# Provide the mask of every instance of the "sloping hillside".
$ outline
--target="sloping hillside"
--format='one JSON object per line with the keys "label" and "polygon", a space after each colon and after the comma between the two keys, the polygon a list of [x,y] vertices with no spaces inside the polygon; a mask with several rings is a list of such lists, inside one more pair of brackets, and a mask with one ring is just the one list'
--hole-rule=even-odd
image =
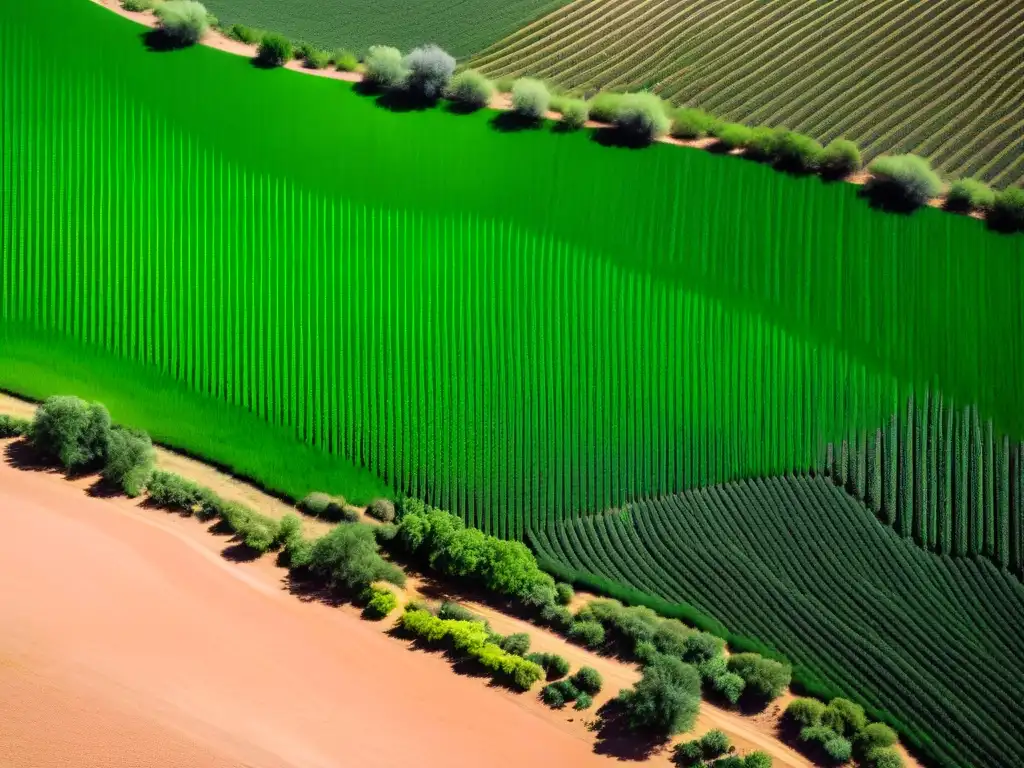
{"label": "sloping hillside", "polygon": [[1004,187],[1024,180],[1024,0],[953,0],[836,0],[810,3],[805,0],[576,0],[483,51],[471,62],[493,76],[530,74],[548,78],[570,89],[653,89],[676,103],[699,106],[731,120],[792,128],[826,141],[841,135],[862,143],[869,156],[896,151],[926,154],[949,177],[976,175]]}

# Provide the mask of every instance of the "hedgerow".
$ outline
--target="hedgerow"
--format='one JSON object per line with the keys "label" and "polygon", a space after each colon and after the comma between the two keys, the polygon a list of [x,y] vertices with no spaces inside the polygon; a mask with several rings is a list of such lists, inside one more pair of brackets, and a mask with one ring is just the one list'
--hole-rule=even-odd
{"label": "hedgerow", "polygon": [[642,92],[624,95],[619,101],[612,122],[621,133],[630,140],[642,143],[650,143],[668,133],[672,123],[666,111],[664,102],[655,94]]}
{"label": "hedgerow", "polygon": [[0,438],[22,437],[28,435],[31,427],[31,420],[11,416],[4,414],[0,414]]}
{"label": "hedgerow", "polygon": [[988,212],[988,221],[994,228],[1007,232],[1024,232],[1024,188],[1007,188],[996,195],[994,202]]}
{"label": "hedgerow", "polygon": [[776,698],[788,689],[791,681],[791,667],[775,660],[752,653],[739,653],[729,657],[727,663],[729,671],[738,675],[745,681],[745,690],[759,699],[770,700]]}
{"label": "hedgerow", "polygon": [[948,209],[962,212],[987,210],[995,203],[996,193],[985,183],[977,179],[967,178],[957,180],[952,183],[946,195],[946,205]]}
{"label": "hedgerow", "polygon": [[551,653],[534,652],[526,655],[527,659],[540,665],[545,671],[547,680],[555,680],[564,677],[568,672],[570,668],[569,664],[562,656]]}
{"label": "hedgerow", "polygon": [[855,142],[844,139],[835,139],[822,149],[819,159],[819,169],[825,174],[836,178],[840,178],[856,172],[861,168],[862,162],[861,151]]}
{"label": "hedgerow", "polygon": [[355,72],[359,69],[360,65],[358,56],[353,52],[346,49],[338,49],[332,55],[332,61],[338,71]]}
{"label": "hedgerow", "polygon": [[885,202],[891,201],[913,207],[924,205],[931,199],[942,193],[942,183],[927,159],[914,155],[895,155],[877,158],[869,165],[869,171],[873,176],[866,191]]}
{"label": "hedgerow", "polygon": [[339,525],[323,536],[313,542],[309,557],[308,568],[325,578],[329,584],[355,590],[364,589],[376,581],[386,581],[401,587],[405,582],[405,574],[399,567],[385,560],[380,556],[378,546],[372,527],[361,523]]}
{"label": "hedgerow", "polygon": [[683,108],[676,111],[674,115],[671,130],[671,135],[676,138],[686,140],[701,138],[707,135],[717,122],[715,118],[702,110],[691,108]]}
{"label": "hedgerow", "polygon": [[104,479],[119,486],[130,497],[137,497],[144,491],[154,469],[156,456],[151,439],[145,432],[117,427],[113,427],[108,434],[105,452],[105,461],[101,474]]}
{"label": "hedgerow", "polygon": [[566,99],[562,102],[560,111],[562,116],[560,123],[568,129],[573,130],[577,130],[584,127],[589,117],[589,108],[585,101],[577,99]]}

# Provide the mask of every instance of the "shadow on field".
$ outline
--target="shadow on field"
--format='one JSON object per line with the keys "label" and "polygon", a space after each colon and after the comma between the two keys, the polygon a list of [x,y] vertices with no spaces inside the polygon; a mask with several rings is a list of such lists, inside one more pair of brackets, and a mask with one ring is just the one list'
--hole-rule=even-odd
{"label": "shadow on field", "polygon": [[538,119],[530,118],[513,111],[501,111],[490,122],[492,127],[499,132],[508,133],[537,129],[541,127],[542,121]]}
{"label": "shadow on field", "polygon": [[876,178],[872,178],[858,190],[858,196],[867,200],[870,206],[875,209],[887,212],[908,215],[918,209],[920,205],[914,201],[909,199],[905,193],[899,186],[890,181]]}
{"label": "shadow on field", "polygon": [[108,499],[125,495],[121,487],[115,483],[107,480],[99,476],[88,488],[86,492],[91,498]]}
{"label": "shadow on field", "polygon": [[598,712],[600,719],[596,732],[595,753],[614,757],[620,760],[640,762],[647,760],[667,746],[667,740],[661,736],[631,730],[623,705],[614,699],[601,706]]}
{"label": "shadow on field", "polygon": [[5,456],[9,464],[13,467],[21,470],[43,472],[54,474],[64,474],[61,471],[41,461],[26,439],[22,438],[10,443],[5,449]]}
{"label": "shadow on field", "polygon": [[450,101],[445,104],[444,109],[447,113],[458,115],[465,115],[477,112],[485,107],[459,102]]}
{"label": "shadow on field", "polygon": [[592,136],[592,140],[604,147],[608,147],[632,149],[643,149],[651,146],[653,142],[646,138],[631,132],[615,127],[605,127],[595,130]]}
{"label": "shadow on field", "polygon": [[162,29],[154,28],[140,34],[141,40],[148,51],[160,53],[169,52],[188,47],[168,35]]}

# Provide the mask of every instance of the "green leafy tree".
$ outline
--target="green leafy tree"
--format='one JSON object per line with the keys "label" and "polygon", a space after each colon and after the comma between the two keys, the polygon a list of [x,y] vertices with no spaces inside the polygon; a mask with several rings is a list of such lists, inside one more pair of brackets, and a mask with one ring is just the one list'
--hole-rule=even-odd
{"label": "green leafy tree", "polygon": [[259,43],[256,58],[261,65],[268,67],[277,67],[283,65],[292,58],[293,49],[290,40],[278,33],[268,32],[263,35]]}
{"label": "green leafy tree", "polygon": [[388,46],[371,46],[368,51],[364,63],[366,81],[380,88],[399,88],[404,86],[410,72],[400,51],[396,48]]}
{"label": "green leafy tree", "polygon": [[149,435],[142,431],[114,427],[109,432],[107,438],[105,464],[101,474],[104,479],[119,486],[129,497],[137,497],[142,493],[154,469],[156,454]]}
{"label": "green leafy tree", "polygon": [[377,543],[370,525],[358,524],[339,525],[313,543],[309,563],[310,569],[327,579],[332,586],[342,586],[352,589],[364,589],[375,581],[386,581],[400,586],[404,585],[405,575],[397,566],[384,560],[379,553]]}
{"label": "green leafy tree", "polygon": [[826,708],[825,704],[819,700],[812,698],[796,698],[787,706],[784,716],[786,721],[801,729],[821,725],[823,716]]}
{"label": "green leafy tree", "polygon": [[159,28],[166,36],[177,44],[185,46],[197,43],[209,28],[209,15],[205,6],[194,0],[166,0],[155,7],[155,12],[159,21]]}
{"label": "green leafy tree", "polygon": [[447,98],[469,109],[479,109],[489,106],[496,92],[495,86],[488,78],[478,71],[470,69],[458,73],[452,79],[446,91]]}
{"label": "green leafy tree", "polygon": [[69,471],[90,468],[104,461],[111,424],[110,416],[105,407],[97,403],[89,403],[74,396],[56,396],[47,399],[36,411],[30,431],[30,438],[32,446],[43,460],[57,462]]}
{"label": "green leafy tree", "polygon": [[743,678],[746,685],[746,691],[761,699],[771,700],[782,694],[788,687],[791,681],[792,670],[788,665],[753,653],[744,653],[731,656],[728,660],[728,670]]}
{"label": "green leafy tree", "polygon": [[408,73],[405,82],[405,87],[412,92],[424,98],[433,100],[440,97],[451,81],[456,65],[455,58],[436,45],[431,44],[413,49],[405,58],[403,63]]}
{"label": "green leafy tree", "polygon": [[821,720],[821,724],[831,728],[838,734],[848,738],[853,736],[866,726],[867,722],[863,707],[846,699],[837,697],[831,700],[825,709]]}
{"label": "green leafy tree", "polygon": [[603,679],[600,673],[592,667],[584,666],[579,669],[572,677],[573,684],[581,691],[591,694],[597,694],[601,690],[603,683]]}
{"label": "green leafy tree", "polygon": [[700,743],[703,754],[705,758],[710,760],[725,754],[729,750],[732,745],[727,735],[721,729],[713,729],[704,734],[700,739]]}
{"label": "green leafy tree", "polygon": [[531,78],[520,78],[513,83],[512,90],[512,106],[515,113],[526,119],[537,121],[543,118],[549,109],[551,98],[548,88],[542,81]]}
{"label": "green leafy tree", "polygon": [[666,656],[658,656],[644,667],[642,677],[632,689],[625,690],[619,695],[632,728],[647,730],[666,736],[689,730],[696,720],[700,703],[700,677],[697,670],[678,659]]}

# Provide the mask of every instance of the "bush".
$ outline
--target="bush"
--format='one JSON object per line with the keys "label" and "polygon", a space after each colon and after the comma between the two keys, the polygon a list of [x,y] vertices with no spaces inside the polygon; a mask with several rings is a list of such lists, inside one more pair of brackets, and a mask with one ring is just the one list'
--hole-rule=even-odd
{"label": "bush", "polygon": [[722,757],[709,764],[713,768],[743,768],[743,760],[737,756],[731,755],[730,756]]}
{"label": "bush", "polygon": [[19,437],[28,435],[31,427],[31,421],[26,419],[0,414],[0,438],[4,438]]}
{"label": "bush", "polygon": [[544,117],[549,108],[551,98],[547,86],[541,81],[530,78],[520,78],[515,81],[512,88],[512,105],[514,112],[523,118],[534,121],[538,121]]}
{"label": "bush", "polygon": [[564,679],[551,684],[559,689],[565,702],[568,702],[577,699],[581,692],[573,683],[570,679]]}
{"label": "bush", "polygon": [[331,53],[325,50],[313,48],[308,48],[305,53],[304,56],[305,67],[313,69],[324,69],[328,67],[331,61]]}
{"label": "bush", "polygon": [[480,109],[488,106],[495,95],[495,88],[491,81],[481,73],[475,70],[469,69],[454,75],[446,91],[447,98],[469,109]]}
{"label": "bush", "polygon": [[754,751],[746,755],[743,760],[743,768],[772,768],[773,760],[769,754],[762,751]]}
{"label": "bush", "polygon": [[371,587],[369,599],[363,613],[369,618],[378,619],[382,619],[388,615],[397,607],[398,601],[396,595],[391,591],[387,589],[378,587]]}
{"label": "bush", "polygon": [[827,726],[812,726],[803,729],[800,734],[800,740],[805,743],[816,746],[830,762],[840,764],[849,761],[852,756],[852,747],[849,741]]}
{"label": "bush", "polygon": [[688,140],[700,138],[707,135],[714,126],[715,118],[700,109],[682,108],[674,113],[671,131],[672,136],[679,139]]}
{"label": "bush", "polygon": [[246,44],[260,44],[265,33],[261,30],[236,23],[226,30],[225,34],[230,38]]}
{"label": "bush", "polygon": [[133,12],[140,12],[152,9],[160,0],[122,0],[121,5],[125,10]]}
{"label": "bush", "polygon": [[1018,188],[1007,188],[996,195],[995,200],[988,212],[988,221],[995,228],[1008,232],[1015,232],[1024,231],[1024,189]]}
{"label": "bush", "polygon": [[574,598],[575,594],[571,585],[563,582],[560,582],[555,585],[556,595],[556,599],[559,605],[566,606],[570,604]]}
{"label": "bush", "polygon": [[939,177],[932,169],[928,160],[919,156],[908,154],[881,157],[872,162],[869,168],[872,177],[868,192],[889,204],[911,207],[920,206],[942,193],[942,183]]}
{"label": "bush", "polygon": [[593,699],[591,695],[585,692],[581,692],[576,699],[574,707],[575,710],[580,711],[585,710],[591,707],[593,703]]}
{"label": "bush", "polygon": [[611,124],[615,122],[620,110],[624,95],[616,93],[600,93],[589,102],[589,108],[590,116],[593,120],[604,123]]}
{"label": "bush", "polygon": [[208,12],[204,6],[195,0],[167,0],[156,7],[155,12],[159,20],[159,27],[165,35],[179,45],[192,45],[198,42],[209,28]]}
{"label": "bush", "polygon": [[567,99],[562,103],[560,112],[562,116],[560,123],[566,128],[570,130],[577,130],[584,127],[589,117],[589,108],[585,101],[577,99]]}
{"label": "bush", "polygon": [[820,726],[826,707],[822,701],[812,698],[795,698],[787,707],[784,714],[784,719],[793,726],[800,729],[809,727]]}
{"label": "bush", "polygon": [[379,543],[384,544],[392,541],[396,538],[398,531],[397,526],[391,523],[386,523],[374,527],[374,533],[375,537]]}
{"label": "bush", "polygon": [[900,754],[894,747],[876,748],[867,754],[867,764],[873,768],[903,768],[904,762]]}
{"label": "bush", "polygon": [[541,610],[540,615],[542,620],[548,625],[557,630],[565,630],[573,623],[573,617],[571,611],[562,606],[550,605],[546,605]]}
{"label": "bush", "polygon": [[791,667],[780,662],[752,653],[743,653],[730,656],[727,663],[729,671],[739,675],[745,681],[746,691],[763,700],[771,700],[782,694],[790,686],[792,672]]}
{"label": "bush", "polygon": [[823,743],[823,748],[825,753],[831,761],[837,764],[842,764],[848,762],[852,756],[852,745],[847,739],[837,736]]}
{"label": "bush", "polygon": [[650,143],[667,134],[671,127],[671,121],[666,112],[664,102],[653,93],[643,93],[627,94],[621,99],[613,124],[631,141],[642,143]]}
{"label": "bush", "polygon": [[396,48],[388,46],[371,46],[365,59],[366,81],[380,88],[398,88],[403,87],[409,74],[407,67],[400,51]]}
{"label": "bush", "polygon": [[548,653],[530,653],[525,657],[529,660],[541,666],[545,671],[547,680],[555,680],[564,676],[568,673],[570,666],[568,662],[562,657],[556,654]]}
{"label": "bush", "polygon": [[863,707],[846,699],[836,697],[830,701],[823,714],[821,721],[822,725],[832,728],[838,734],[845,737],[852,737],[864,728],[867,722]]}
{"label": "bush", "polygon": [[502,649],[508,653],[524,657],[528,654],[531,640],[529,635],[525,633],[515,633],[505,637],[499,644]]}
{"label": "bush", "polygon": [[555,684],[549,684],[544,687],[541,692],[541,697],[545,704],[553,708],[560,708],[564,706],[565,700],[560,687]]}
{"label": "bush", "polygon": [[860,170],[862,161],[860,150],[856,143],[843,139],[836,139],[826,145],[819,156],[818,168],[825,175],[837,178],[844,177]]}
{"label": "bush", "polygon": [[724,649],[725,641],[710,634],[702,632],[697,632],[688,636],[684,642],[683,660],[688,663],[698,665],[720,655]]}
{"label": "bush", "polygon": [[153,472],[147,484],[146,489],[152,502],[164,508],[173,509],[188,515],[194,515],[203,520],[220,515],[223,502],[211,491],[178,475],[157,470]]}
{"label": "bush", "polygon": [[393,502],[388,499],[376,499],[368,506],[366,511],[369,516],[383,523],[390,523],[394,521],[395,517],[395,507]]}
{"label": "bush", "polygon": [[701,761],[703,757],[703,749],[700,740],[691,740],[676,745],[673,749],[672,760],[676,765],[683,766],[688,766],[693,765]]}
{"label": "bush", "polygon": [[272,67],[281,66],[292,58],[293,48],[289,39],[277,33],[269,32],[264,34],[259,42],[256,58],[258,62],[264,66]]}
{"label": "bush", "polygon": [[751,129],[746,126],[735,123],[729,123],[718,127],[715,134],[720,145],[729,150],[745,148],[751,140],[753,133]]}
{"label": "bush", "polygon": [[888,726],[882,723],[871,723],[861,728],[854,738],[854,744],[857,754],[862,757],[866,757],[875,750],[894,746],[898,740],[896,732]]}
{"label": "bush", "polygon": [[746,684],[743,678],[736,673],[726,672],[711,678],[711,683],[713,690],[734,705],[739,701],[746,687]]}
{"label": "bush", "polygon": [[370,526],[358,523],[349,525],[339,525],[313,543],[308,567],[325,578],[333,586],[342,586],[352,589],[362,589],[377,581],[386,581],[399,586],[404,586],[405,575],[397,566],[384,560],[379,553],[377,543]]}
{"label": "bush", "polygon": [[284,515],[279,522],[278,529],[278,543],[282,544],[287,551],[290,544],[302,539],[302,521],[296,514],[289,512]]}
{"label": "bush", "polygon": [[460,604],[452,601],[443,601],[438,612],[438,617],[442,619],[485,623],[483,619],[472,612]]}
{"label": "bush", "polygon": [[111,424],[110,416],[105,407],[97,403],[91,404],[74,396],[56,396],[47,399],[36,411],[29,433],[32,446],[43,460],[60,463],[67,470],[85,469],[96,466],[104,461]]}
{"label": "bush", "polygon": [[675,658],[661,655],[644,667],[642,679],[631,689],[622,691],[619,698],[623,705],[629,722],[633,728],[647,730],[666,736],[688,730],[693,726],[699,711],[700,697],[700,678],[696,669]]}
{"label": "bush", "polygon": [[992,206],[995,200],[995,192],[984,182],[969,178],[957,180],[953,182],[946,196],[946,207],[951,210],[966,212],[974,210],[987,210]]}
{"label": "bush", "polygon": [[603,684],[603,679],[600,673],[594,668],[585,666],[580,668],[571,678],[572,682],[579,690],[593,695],[599,693]]}
{"label": "bush", "polygon": [[332,55],[332,61],[338,71],[353,72],[359,70],[359,60],[357,55],[353,52],[346,49],[338,49]]}
{"label": "bush", "polygon": [[818,168],[824,150],[820,143],[810,137],[796,132],[786,131],[781,135],[776,151],[776,159],[780,166],[784,169],[802,173],[810,173]]}
{"label": "bush", "polygon": [[424,98],[432,100],[439,98],[445,90],[452,78],[456,64],[455,58],[439,47],[431,44],[413,49],[404,59],[404,66],[408,73],[404,85],[412,92]]}
{"label": "bush", "polygon": [[318,492],[312,492],[302,499],[299,504],[299,509],[312,516],[334,522],[346,521],[355,523],[359,518],[358,511],[347,509],[345,497],[330,495]]}
{"label": "bush", "polygon": [[279,541],[279,525],[277,521],[240,504],[229,502],[223,502],[220,506],[220,514],[222,518],[244,543],[248,547],[262,554],[266,552]]}
{"label": "bush", "polygon": [[602,624],[596,621],[575,621],[570,627],[568,631],[569,638],[582,645],[592,648],[597,648],[604,644],[605,638],[605,630]]}
{"label": "bush", "polygon": [[709,760],[716,758],[724,754],[730,750],[731,743],[727,735],[722,731],[718,729],[713,729],[704,734],[700,739],[700,744],[704,757]]}
{"label": "bush", "polygon": [[153,472],[156,455],[149,435],[144,432],[115,427],[108,434],[106,450],[106,461],[101,474],[104,479],[117,485],[130,497],[137,497],[142,493]]}
{"label": "bush", "polygon": [[652,641],[639,641],[634,647],[634,656],[643,663],[647,663],[660,653],[658,649]]}
{"label": "bush", "polygon": [[756,159],[766,161],[773,161],[777,158],[784,131],[777,130],[769,127],[759,126],[751,129],[745,147],[747,156]]}

